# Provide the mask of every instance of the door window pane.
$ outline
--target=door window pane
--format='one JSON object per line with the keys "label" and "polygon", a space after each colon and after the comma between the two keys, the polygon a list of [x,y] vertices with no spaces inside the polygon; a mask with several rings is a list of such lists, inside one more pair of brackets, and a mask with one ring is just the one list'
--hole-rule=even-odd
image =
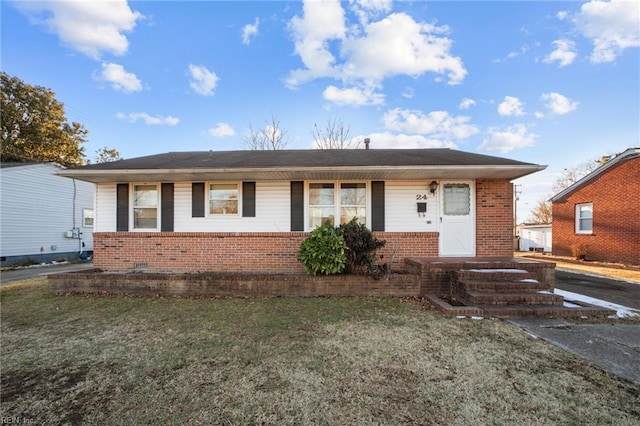
{"label": "door window pane", "polygon": [[443,209],[445,215],[469,215],[471,203],[470,194],[470,188],[468,184],[445,184],[443,191]]}

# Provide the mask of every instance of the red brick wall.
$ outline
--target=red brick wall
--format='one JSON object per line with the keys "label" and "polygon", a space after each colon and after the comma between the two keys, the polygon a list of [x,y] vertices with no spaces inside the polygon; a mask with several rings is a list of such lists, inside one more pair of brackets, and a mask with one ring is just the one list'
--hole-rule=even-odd
{"label": "red brick wall", "polygon": [[[564,199],[553,203],[552,244],[553,255],[572,256],[571,245],[580,244],[587,246],[587,259],[635,264],[640,264],[640,157],[616,165],[595,177]],[[575,234],[575,205],[579,204],[593,202],[593,234]]]}
{"label": "red brick wall", "polygon": [[513,186],[509,180],[476,180],[476,255],[480,257],[489,256],[512,257],[514,248],[513,207]]}
{"label": "red brick wall", "polygon": [[[301,232],[265,233],[169,233],[108,232],[94,234],[94,266],[105,271],[144,269],[152,271],[180,271],[185,272],[210,271],[231,272],[236,271],[270,273],[303,273],[304,269],[297,259],[297,254],[300,246],[308,234]],[[387,240],[387,246],[378,253],[384,256],[378,263],[386,263],[391,261],[393,251],[394,269],[402,269],[405,256],[438,256],[438,233],[392,233],[382,232],[375,233],[378,238]]]}

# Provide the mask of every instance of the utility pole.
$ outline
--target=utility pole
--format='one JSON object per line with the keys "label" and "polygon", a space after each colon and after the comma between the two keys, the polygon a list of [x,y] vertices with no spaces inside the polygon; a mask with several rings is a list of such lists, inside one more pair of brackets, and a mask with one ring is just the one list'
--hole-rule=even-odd
{"label": "utility pole", "polygon": [[513,214],[514,220],[514,227],[513,229],[514,241],[517,236],[517,202],[519,201],[519,197],[522,192],[521,187],[523,186],[520,184],[516,185],[513,185],[514,193],[513,195],[514,199],[514,210]]}

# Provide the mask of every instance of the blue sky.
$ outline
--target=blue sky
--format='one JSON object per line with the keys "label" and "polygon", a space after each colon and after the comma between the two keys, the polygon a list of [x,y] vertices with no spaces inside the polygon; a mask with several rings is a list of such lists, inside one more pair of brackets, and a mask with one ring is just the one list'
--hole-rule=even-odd
{"label": "blue sky", "polygon": [[539,199],[551,194],[551,184],[565,168],[640,145],[640,3],[635,1],[547,2],[468,1],[448,2],[351,0],[346,2],[328,1],[151,1],[65,2],[1,1],[2,37],[1,70],[30,84],[49,87],[65,106],[68,119],[84,124],[90,133],[85,148],[90,160],[101,147],[115,148],[126,158],[173,151],[246,149],[245,137],[250,127],[263,129],[274,117],[288,138],[287,149],[313,148],[313,125],[322,127],[330,120],[342,120],[355,142],[369,136],[372,148],[446,147],[547,165],[547,170],[519,180],[518,222],[523,221]]}

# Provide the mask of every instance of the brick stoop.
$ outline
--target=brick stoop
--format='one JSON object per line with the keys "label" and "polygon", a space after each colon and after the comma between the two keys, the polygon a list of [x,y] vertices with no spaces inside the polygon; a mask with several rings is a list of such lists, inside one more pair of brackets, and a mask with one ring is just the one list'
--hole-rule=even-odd
{"label": "brick stoop", "polygon": [[515,317],[526,316],[557,317],[608,316],[616,312],[607,309],[583,303],[573,302],[565,304],[563,297],[549,292],[549,285],[538,281],[533,273],[520,269],[490,269],[461,270],[451,271],[451,303],[433,294],[425,295],[426,299],[441,311],[451,314],[470,316]]}

